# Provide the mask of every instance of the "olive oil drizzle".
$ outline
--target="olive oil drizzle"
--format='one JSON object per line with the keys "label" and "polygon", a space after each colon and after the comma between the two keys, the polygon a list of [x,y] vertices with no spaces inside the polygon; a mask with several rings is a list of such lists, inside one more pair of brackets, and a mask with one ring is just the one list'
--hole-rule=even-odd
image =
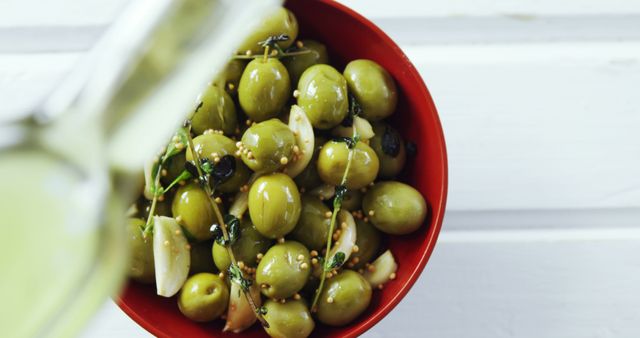
{"label": "olive oil drizzle", "polygon": [[[269,325],[263,315],[263,311],[259,308],[257,306],[250,294],[249,287],[252,281],[248,278],[244,276],[242,271],[239,267],[230,244],[231,241],[225,220],[218,206],[213,197],[213,190],[209,184],[203,184],[203,188],[208,196],[209,201],[216,216],[224,241],[229,245],[224,245],[231,262],[228,273],[232,281],[239,284],[246,298],[257,318],[264,328],[269,328]],[[187,129],[187,136],[188,146],[193,156],[194,161],[196,164],[195,166],[198,172],[198,177],[203,177],[203,171],[198,164],[201,163],[199,155],[194,146],[193,140],[190,133],[191,125],[191,121],[188,120],[184,122]]]}

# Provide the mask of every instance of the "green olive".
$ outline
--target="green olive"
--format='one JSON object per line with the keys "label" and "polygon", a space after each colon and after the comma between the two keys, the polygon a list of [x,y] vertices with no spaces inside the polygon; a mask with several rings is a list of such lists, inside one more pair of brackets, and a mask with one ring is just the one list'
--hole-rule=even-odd
{"label": "green olive", "polygon": [[399,174],[403,168],[406,161],[406,152],[405,145],[401,136],[394,128],[382,122],[373,123],[374,136],[370,141],[370,145],[377,155],[380,161],[380,166],[379,177],[387,179],[392,178]]}
{"label": "green olive", "polygon": [[278,59],[270,58],[266,60],[259,58],[251,61],[245,69],[239,83],[238,90],[239,103],[243,110],[250,119],[257,122],[263,121],[277,116],[291,95],[291,90],[289,74],[284,66]]}
{"label": "green olive", "polygon": [[346,210],[351,211],[356,211],[361,209],[363,195],[361,191],[352,189],[347,191],[344,196],[341,207]]}
{"label": "green olive", "polygon": [[340,326],[348,324],[359,316],[368,306],[371,300],[372,292],[370,284],[358,273],[351,270],[344,270],[336,276],[328,280],[319,298],[318,305],[317,317],[319,321],[325,324],[333,326]]}
{"label": "green olive", "polygon": [[[171,203],[172,199],[172,193],[168,191],[164,196],[162,201],[158,200],[154,211],[154,215],[172,217]],[[136,207],[138,210],[136,217],[147,219],[149,216],[151,201],[147,200],[147,199],[143,197],[138,199],[136,203]]]}
{"label": "green olive", "polygon": [[155,273],[153,249],[153,243],[151,234],[145,239],[142,234],[142,229],[145,225],[145,221],[137,218],[130,218],[128,221],[128,239],[130,251],[130,261],[128,275],[133,279],[143,283],[151,283],[155,281]]}
{"label": "green olive", "polygon": [[318,64],[310,67],[302,74],[298,83],[298,87],[299,95],[297,99],[298,105],[304,110],[313,126],[318,129],[329,129],[338,125],[347,116],[348,110],[347,82],[343,76],[334,68],[328,65]]}
{"label": "green olive", "polygon": [[302,209],[298,223],[291,233],[291,238],[304,244],[307,248],[320,251],[326,244],[326,239],[328,235],[331,219],[325,216],[332,211],[317,197],[309,195],[303,195],[302,200]]}
{"label": "green olive", "polygon": [[235,59],[230,61],[225,69],[223,76],[224,76],[223,81],[224,79],[225,89],[228,94],[235,97],[237,95],[237,91],[239,84],[240,79],[248,62],[244,60]]}
{"label": "green olive", "polygon": [[180,311],[188,318],[197,322],[205,322],[214,320],[221,316],[227,309],[229,298],[229,289],[225,281],[216,274],[208,273],[199,273],[188,278],[182,288],[178,297],[178,306]]}
{"label": "green olive", "polygon": [[[197,136],[193,140],[193,145],[200,159],[208,158],[214,164],[216,159],[228,155],[235,156],[237,149],[235,142],[226,136],[214,133]],[[230,193],[235,192],[248,181],[250,175],[250,171],[240,159],[236,158],[235,172],[228,180],[216,188],[219,192]],[[186,158],[189,161],[193,161],[192,151],[188,148]]]}
{"label": "green olive", "polygon": [[191,260],[190,269],[189,273],[192,274],[207,272],[212,273],[216,271],[216,268],[214,264],[213,259],[211,255],[211,250],[213,243],[212,241],[208,241],[204,242],[191,244],[190,254]]}
{"label": "green olive", "polygon": [[185,168],[185,163],[186,159],[184,150],[183,151],[173,156],[168,159],[165,165],[163,165],[163,169],[166,170],[166,175],[161,175],[161,180],[162,184],[166,187],[177,178],[182,173]]}
{"label": "green olive", "polygon": [[214,213],[207,193],[196,183],[191,183],[179,188],[173,200],[172,207],[173,214],[185,231],[187,236],[197,241],[203,241],[212,238],[212,234],[210,230],[211,225],[216,222]]}
{"label": "green olive", "polygon": [[417,230],[424,222],[427,212],[427,206],[424,198],[416,189],[404,183],[392,181],[378,183],[368,190],[363,199],[363,211],[370,214],[369,218],[372,224],[381,231],[388,234],[398,235],[407,234]]}
{"label": "green olive", "polygon": [[217,130],[222,130],[225,134],[230,135],[234,133],[237,127],[237,118],[235,105],[232,98],[224,89],[211,84],[199,98],[195,111],[191,119],[193,132],[197,134],[202,134],[206,130],[210,129]]}
{"label": "green olive", "polygon": [[307,306],[302,300],[289,300],[284,303],[271,300],[267,300],[264,305],[266,309],[265,319],[269,324],[269,328],[264,329],[270,337],[279,338],[304,338],[309,336],[315,327],[315,324]]}
{"label": "green olive", "polygon": [[350,259],[354,264],[353,268],[358,269],[362,267],[367,263],[371,261],[379,250],[381,245],[382,235],[375,227],[361,219],[356,219],[356,246],[358,247],[358,251],[351,254]]}
{"label": "green olive", "polygon": [[242,141],[243,150],[242,155],[242,161],[255,172],[264,173],[269,173],[280,169],[292,158],[293,148],[296,143],[295,138],[289,127],[277,119],[273,119],[258,123],[252,126],[243,134]]}
{"label": "green olive", "polygon": [[[346,185],[347,189],[359,189],[364,187],[373,182],[378,173],[379,167],[379,161],[377,156],[373,150],[369,146],[362,142],[358,142],[355,146],[352,162],[347,176]],[[325,144],[320,152],[318,160],[318,173],[322,180],[327,184],[336,185],[340,184],[347,165],[349,152],[346,142],[330,141]]]}
{"label": "green olive", "polygon": [[254,54],[261,53],[263,49],[259,44],[261,42],[265,40],[269,37],[284,34],[289,35],[289,40],[278,42],[278,45],[283,49],[285,49],[292,45],[298,34],[298,23],[296,18],[292,12],[284,8],[279,8],[262,20],[252,34],[245,39],[238,49],[238,51],[243,53],[250,49]]}
{"label": "green olive", "polygon": [[[257,263],[257,255],[261,253],[264,254],[268,249],[272,245],[273,241],[261,235],[255,228],[248,218],[248,216],[241,221],[240,236],[236,242],[232,244],[232,249],[235,257],[238,262],[242,262],[249,267],[255,267]],[[214,243],[212,249],[212,253],[215,264],[220,271],[226,271],[231,264],[226,248],[218,243]]]}
{"label": "green olive", "polygon": [[293,88],[297,87],[298,82],[303,72],[308,68],[316,64],[328,64],[329,60],[327,51],[325,45],[317,41],[306,39],[302,41],[304,48],[310,52],[304,54],[287,57],[283,59],[283,63],[288,70],[291,80],[291,85]]}
{"label": "green olive", "polygon": [[286,242],[272,246],[264,255],[257,267],[256,276],[256,283],[260,286],[262,294],[270,298],[281,299],[290,297],[302,289],[310,276],[311,270],[310,254],[307,248],[298,242],[292,241],[286,241]]}
{"label": "green olive", "polygon": [[257,230],[263,235],[269,238],[277,238],[282,237],[292,231],[299,219],[301,211],[301,205],[299,192],[293,180],[287,175],[280,173],[276,173],[259,177],[250,188],[249,195],[248,207],[251,219]]}
{"label": "green olive", "polygon": [[352,61],[347,65],[344,71],[344,76],[348,84],[349,92],[353,94],[362,108],[362,116],[371,121],[375,121],[383,119],[391,115],[395,110],[397,103],[397,91],[395,83],[392,77],[383,67],[371,60],[360,59]]}
{"label": "green olive", "polygon": [[307,166],[300,174],[296,176],[294,180],[299,188],[309,190],[314,188],[323,183],[318,173],[317,166],[317,162],[320,150],[327,140],[321,136],[316,136],[314,141],[315,146],[313,155],[311,160]]}

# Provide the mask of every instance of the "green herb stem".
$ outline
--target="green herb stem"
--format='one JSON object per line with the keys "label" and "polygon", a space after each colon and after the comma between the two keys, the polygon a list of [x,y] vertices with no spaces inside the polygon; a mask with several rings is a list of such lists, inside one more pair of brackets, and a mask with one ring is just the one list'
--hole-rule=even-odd
{"label": "green herb stem", "polygon": [[[314,313],[317,309],[317,303],[325,283],[327,269],[325,268],[326,264],[330,264],[329,257],[332,245],[332,238],[338,213],[340,211],[342,203],[342,196],[335,195],[336,201],[335,201],[327,239],[327,243],[319,285],[315,293],[311,308]],[[346,167],[342,177],[340,185],[342,186],[346,185],[348,173],[349,173],[355,150],[355,144],[353,147],[349,147],[349,152]],[[352,127],[353,130],[352,139],[357,142],[358,137],[355,125],[354,123]]]}
{"label": "green herb stem", "polygon": [[158,199],[160,195],[158,187],[159,187],[161,173],[162,167],[162,162],[158,164],[158,169],[155,176],[154,181],[154,186],[152,202],[150,208],[143,232],[142,231],[143,239],[146,240],[149,234],[153,228],[152,218],[154,215]]}
{"label": "green herb stem", "polygon": [[[225,242],[230,243],[230,239],[226,224],[225,224],[223,216],[217,204],[213,198],[213,189],[208,184],[204,184],[204,189],[215,214],[224,238]],[[269,325],[256,305],[248,289],[241,287],[242,290],[246,298],[257,318],[265,328],[269,328]],[[195,166],[198,172],[198,177],[203,177],[202,169],[200,167],[200,158],[198,153],[195,149],[190,132],[190,122],[187,131],[188,146],[192,153],[196,165]],[[245,279],[244,275],[238,265],[232,249],[230,245],[225,245],[226,250],[230,259],[233,269],[237,269],[243,275],[242,278]]]}
{"label": "green herb stem", "polygon": [[[275,55],[270,55],[270,54],[264,59],[269,58],[278,58],[301,55],[307,54],[311,52],[309,49],[304,49],[302,50],[295,51],[289,52],[285,52],[279,53]],[[258,58],[264,58],[264,55],[253,55],[237,54],[232,57],[233,59],[250,60]]]}

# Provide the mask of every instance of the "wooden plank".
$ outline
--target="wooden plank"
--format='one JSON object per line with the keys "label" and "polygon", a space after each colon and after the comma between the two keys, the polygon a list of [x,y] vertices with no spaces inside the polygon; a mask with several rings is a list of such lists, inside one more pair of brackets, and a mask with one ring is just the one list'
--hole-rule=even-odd
{"label": "wooden plank", "polygon": [[[443,232],[441,239],[426,269],[403,301],[382,321],[363,336],[371,338],[413,337],[536,338],[543,337],[582,338],[586,337],[609,338],[634,338],[640,336],[640,294],[636,291],[640,280],[640,266],[635,259],[640,248],[639,231],[631,239],[628,232],[604,239],[582,240],[577,229],[575,235],[578,240],[555,240],[539,230],[533,237],[539,240],[527,240],[516,231],[503,232],[501,236],[491,235],[495,238],[481,241],[460,241],[460,232]],[[82,337],[151,337],[110,301],[86,330]],[[465,233],[464,238],[488,238],[485,231]],[[520,238],[514,241],[502,241],[503,236]]]}
{"label": "wooden plank", "polygon": [[337,0],[368,17],[375,18],[398,17],[466,17],[515,15],[529,18],[538,16],[591,15],[640,14],[640,1],[636,0],[565,0],[561,1],[551,0],[521,0],[517,1],[503,0],[451,0],[447,1],[425,0],[396,0],[392,2],[385,0]]}
{"label": "wooden plank", "polygon": [[640,15],[579,15],[531,17],[520,15],[499,15],[501,16],[459,17],[375,17],[371,19],[398,43],[404,45],[436,44],[493,43],[510,43],[582,41],[611,41],[640,40]]}
{"label": "wooden plank", "polygon": [[476,210],[632,207],[640,207],[640,140],[637,131],[640,127],[640,97],[635,92],[640,79],[640,43],[596,43],[566,44],[427,46],[404,48],[421,72],[435,99],[445,131],[450,163],[449,210]]}
{"label": "wooden plank", "polygon": [[530,338],[549,337],[578,338],[590,337],[609,338],[631,338],[640,336],[640,310],[640,294],[636,291],[640,278],[640,267],[635,259],[640,243],[637,239],[627,240],[623,238],[591,241],[523,241],[507,242],[498,240],[481,243],[449,241],[456,234],[444,233],[427,268],[409,294],[394,311],[364,337],[423,337]]}

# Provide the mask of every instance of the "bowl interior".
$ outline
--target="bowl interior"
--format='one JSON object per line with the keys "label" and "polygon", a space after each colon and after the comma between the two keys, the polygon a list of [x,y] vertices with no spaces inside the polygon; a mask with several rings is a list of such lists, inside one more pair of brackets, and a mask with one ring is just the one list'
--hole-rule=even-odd
{"label": "bowl interior", "polygon": [[[435,245],[444,212],[447,188],[447,162],[443,134],[434,104],[419,74],[395,43],[373,24],[349,9],[330,0],[311,1],[291,0],[285,5],[294,12],[300,24],[300,37],[317,39],[327,45],[332,65],[341,71],[350,60],[364,58],[376,61],[389,71],[399,87],[398,107],[391,123],[398,129],[405,139],[417,144],[417,154],[409,159],[400,180],[410,184],[418,189],[426,199],[430,209],[425,226],[411,235],[389,237],[386,244],[392,251],[399,265],[396,279],[386,285],[384,290],[375,290],[371,306],[357,320],[344,327],[332,328],[317,324],[312,337],[353,337],[364,332],[384,317],[404,297],[423,269]],[[222,332],[223,322],[200,324],[188,320],[178,310],[175,297],[168,299],[156,296],[154,286],[129,282],[118,301],[119,305],[129,316],[154,335],[161,337],[266,337],[265,333],[257,324],[240,335]]]}

